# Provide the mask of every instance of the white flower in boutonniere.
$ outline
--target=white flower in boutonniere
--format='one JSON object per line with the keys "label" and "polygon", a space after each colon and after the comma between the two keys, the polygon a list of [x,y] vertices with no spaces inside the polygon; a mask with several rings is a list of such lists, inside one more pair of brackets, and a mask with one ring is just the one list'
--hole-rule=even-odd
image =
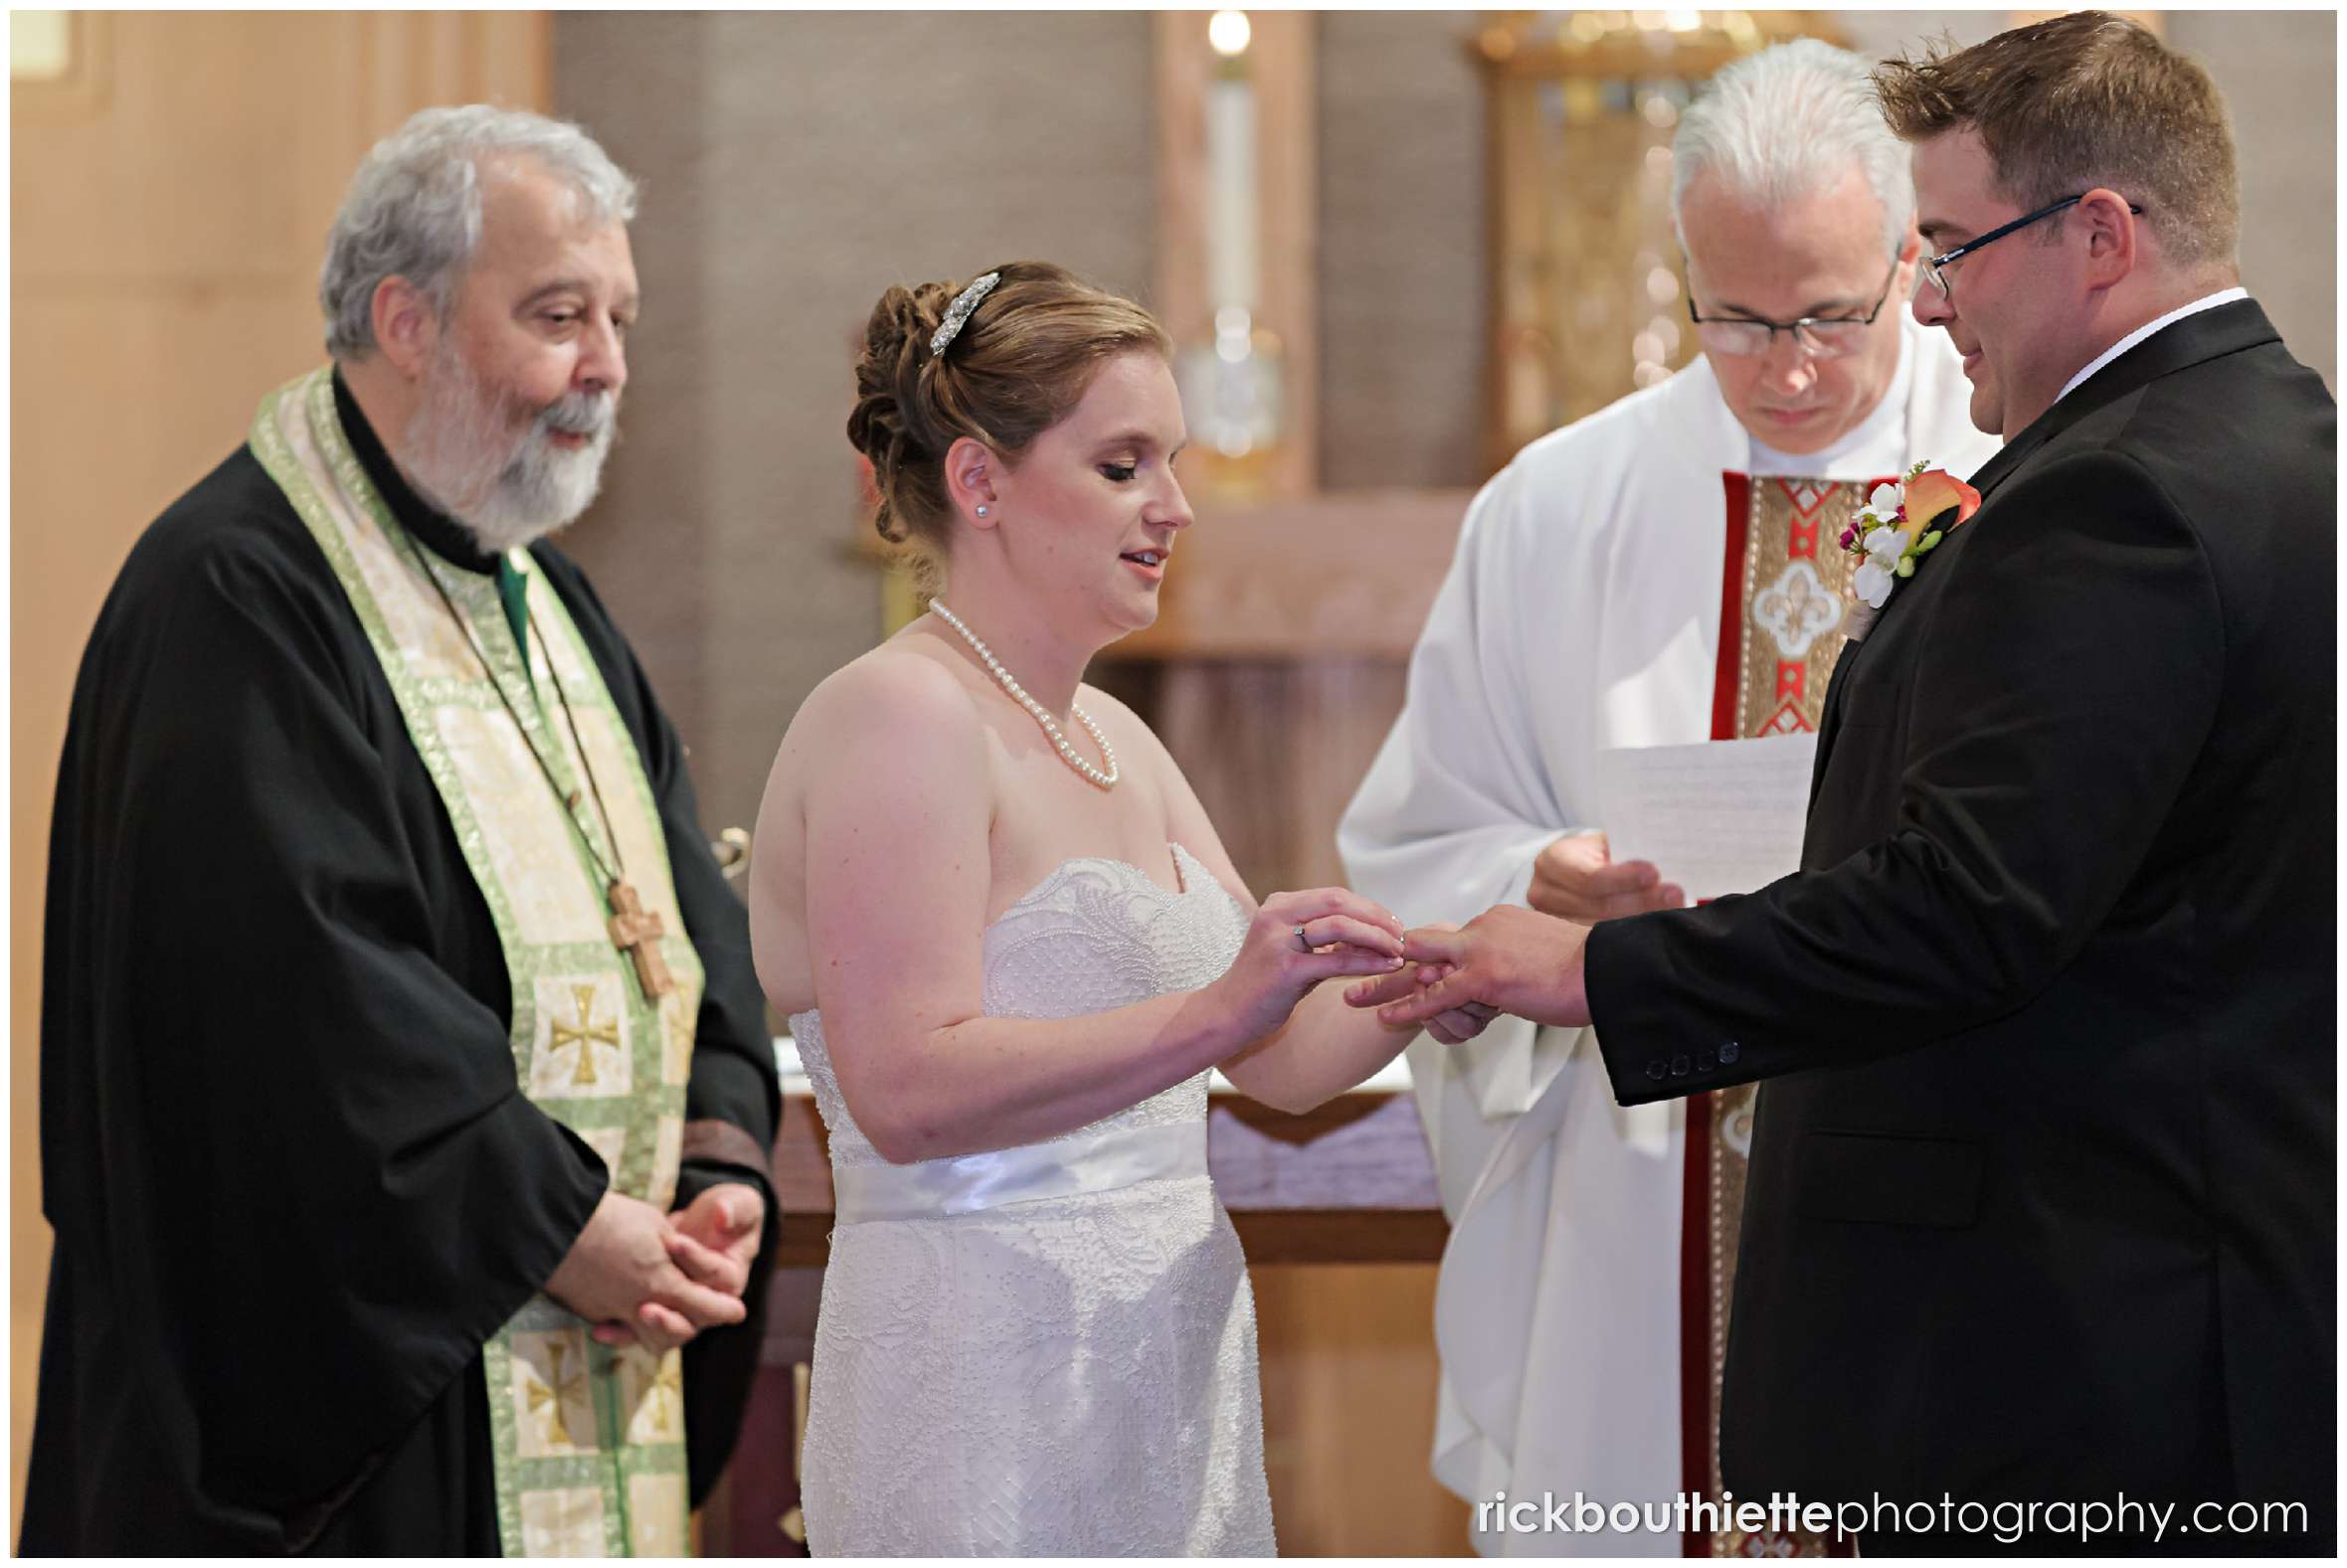
{"label": "white flower in boutonniere", "polygon": [[1853,589],[1869,609],[1879,610],[1887,601],[1897,578],[1907,544],[1895,527],[1880,527],[1869,533],[1860,549],[1866,559],[1853,576]]}
{"label": "white flower in boutonniere", "polygon": [[1852,577],[1852,588],[1860,602],[1851,606],[1843,621],[1843,633],[1853,641],[1863,638],[1899,580],[1912,576],[1921,557],[1937,547],[1946,532],[1970,517],[1980,506],[1979,492],[1945,472],[1917,462],[1897,484],[1880,484],[1840,536],[1841,548],[1863,559]]}

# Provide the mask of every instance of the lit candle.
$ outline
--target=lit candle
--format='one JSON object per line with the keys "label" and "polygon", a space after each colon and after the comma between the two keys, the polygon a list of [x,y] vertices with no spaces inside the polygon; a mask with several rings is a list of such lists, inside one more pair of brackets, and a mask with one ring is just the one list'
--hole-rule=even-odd
{"label": "lit candle", "polygon": [[1217,312],[1233,308],[1252,314],[1257,306],[1256,112],[1254,93],[1242,58],[1251,41],[1251,28],[1244,11],[1215,12],[1208,26],[1209,43],[1223,63],[1207,98],[1205,131],[1208,192],[1208,296]]}

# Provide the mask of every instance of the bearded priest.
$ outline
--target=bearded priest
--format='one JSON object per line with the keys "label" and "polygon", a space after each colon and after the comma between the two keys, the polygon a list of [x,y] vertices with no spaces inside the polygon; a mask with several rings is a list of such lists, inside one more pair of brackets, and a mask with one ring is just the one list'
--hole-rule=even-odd
{"label": "bearded priest", "polygon": [[[1906,317],[1919,252],[1908,160],[1869,95],[1867,62],[1811,39],[1763,51],[1720,72],[1683,117],[1674,148],[1673,201],[1701,357],[1676,376],[1531,444],[1479,494],[1409,670],[1407,703],[1340,826],[1339,845],[1354,887],[1415,922],[1462,921],[1506,901],[1586,923],[1685,903],[1668,865],[1611,861],[1596,803],[1599,751],[1814,731],[1837,654],[1851,567],[1837,541],[1877,485],[1923,461],[1963,476],[1996,450],[1966,418],[1969,389],[1954,351]],[[1454,1050],[1422,1036],[1408,1051],[1452,1232],[1437,1291],[1436,1335],[1444,1369],[1432,1463],[1439,1481],[1470,1502],[1580,1492],[1608,1503],[1663,1503],[1684,1489],[1718,1494],[1715,1421],[1751,1111],[1751,1090],[1617,1110],[1589,1032],[1502,1019],[1480,1040]],[[1478,1529],[1484,1554],[1740,1554],[1794,1541],[1657,1533],[1526,1536]]]}
{"label": "bearded priest", "polygon": [[577,568],[542,540],[588,505],[612,439],[637,292],[628,240],[633,185],[577,126],[477,105],[424,111],[371,151],[334,222],[320,286],[331,362],[266,397],[242,445],[144,532],[103,607],[81,665],[61,771],[49,869],[41,1053],[43,1195],[56,1234],[21,1547],[27,1554],[683,1555],[690,1496],[725,1460],[756,1351],[757,1258],[771,1255],[777,1079],[742,907],[724,884],[697,819],[683,749],[629,647]]}

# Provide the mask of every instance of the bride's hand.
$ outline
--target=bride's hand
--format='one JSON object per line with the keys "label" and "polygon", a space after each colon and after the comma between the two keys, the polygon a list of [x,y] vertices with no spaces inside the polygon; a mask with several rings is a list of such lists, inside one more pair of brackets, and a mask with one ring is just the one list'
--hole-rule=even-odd
{"label": "bride's hand", "polygon": [[1240,952],[1228,970],[1205,989],[1227,1013],[1235,1047],[1251,1043],[1279,1029],[1301,999],[1322,982],[1336,978],[1391,974],[1403,967],[1403,923],[1379,905],[1340,887],[1273,894],[1256,911]]}

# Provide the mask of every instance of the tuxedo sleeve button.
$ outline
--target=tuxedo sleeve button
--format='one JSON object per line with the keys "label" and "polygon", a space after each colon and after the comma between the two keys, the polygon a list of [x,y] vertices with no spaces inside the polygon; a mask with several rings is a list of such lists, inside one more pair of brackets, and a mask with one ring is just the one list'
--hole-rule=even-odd
{"label": "tuxedo sleeve button", "polygon": [[1645,1066],[1645,1071],[1650,1080],[1660,1081],[1667,1075],[1667,1068],[1665,1062],[1659,1058],[1650,1060]]}

